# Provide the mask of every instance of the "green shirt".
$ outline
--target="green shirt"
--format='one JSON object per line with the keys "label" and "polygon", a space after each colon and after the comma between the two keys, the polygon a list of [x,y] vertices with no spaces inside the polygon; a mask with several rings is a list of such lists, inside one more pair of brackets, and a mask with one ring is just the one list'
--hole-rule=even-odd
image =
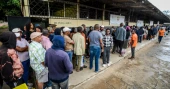
{"label": "green shirt", "polygon": [[40,43],[33,41],[32,42],[29,46],[29,52],[30,60],[30,64],[33,69],[36,73],[36,74],[40,74],[45,68],[45,67],[46,66],[42,65],[42,61],[43,63],[45,59],[45,53],[46,51],[45,50]]}

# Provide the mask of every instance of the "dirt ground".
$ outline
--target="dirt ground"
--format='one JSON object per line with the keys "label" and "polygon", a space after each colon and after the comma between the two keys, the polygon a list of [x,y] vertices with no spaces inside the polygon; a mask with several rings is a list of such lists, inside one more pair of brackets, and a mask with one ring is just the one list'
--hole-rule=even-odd
{"label": "dirt ground", "polygon": [[136,59],[132,60],[132,61],[127,58],[122,60],[118,63],[113,65],[108,69],[98,76],[97,76],[91,80],[80,86],[76,89],[170,89],[170,44],[170,36],[166,36],[168,37],[164,37],[162,43],[160,44],[155,41],[145,47],[136,53]]}

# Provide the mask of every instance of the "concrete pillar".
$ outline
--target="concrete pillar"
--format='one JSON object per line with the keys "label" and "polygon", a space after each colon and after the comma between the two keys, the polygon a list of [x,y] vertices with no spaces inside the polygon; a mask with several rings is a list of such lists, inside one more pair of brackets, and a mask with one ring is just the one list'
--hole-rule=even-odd
{"label": "concrete pillar", "polygon": [[103,6],[103,14],[102,19],[104,22],[105,18],[105,3]]}
{"label": "concrete pillar", "polygon": [[64,6],[64,18],[65,16],[65,2],[63,8]]}
{"label": "concrete pillar", "polygon": [[80,2],[79,4],[80,0],[77,0],[77,19],[81,18],[80,17]]}
{"label": "concrete pillar", "polygon": [[[21,6],[23,7],[21,8],[22,9],[22,12],[24,17],[29,17],[30,16],[30,6],[29,6],[29,0],[23,0],[23,4],[25,4],[22,6],[22,3],[21,3]],[[21,0],[22,1],[22,0]],[[23,9],[22,8],[23,8]]]}
{"label": "concrete pillar", "polygon": [[50,10],[49,0],[48,1],[48,17],[50,18],[51,15]]}
{"label": "concrete pillar", "polygon": [[97,10],[96,8],[95,15],[95,19],[97,19]]}

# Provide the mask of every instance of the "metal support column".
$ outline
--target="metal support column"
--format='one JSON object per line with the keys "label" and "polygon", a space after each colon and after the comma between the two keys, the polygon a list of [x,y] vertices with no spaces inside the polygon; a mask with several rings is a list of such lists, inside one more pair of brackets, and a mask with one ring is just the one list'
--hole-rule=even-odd
{"label": "metal support column", "polygon": [[65,16],[65,2],[64,4],[64,18]]}
{"label": "metal support column", "polygon": [[48,16],[50,19],[50,9],[49,0],[48,1]]}
{"label": "metal support column", "polygon": [[81,0],[77,0],[77,19],[81,18],[80,17],[80,3],[79,5],[80,1]]}
{"label": "metal support column", "polygon": [[105,18],[105,3],[103,6],[103,14],[102,19],[104,22]]}

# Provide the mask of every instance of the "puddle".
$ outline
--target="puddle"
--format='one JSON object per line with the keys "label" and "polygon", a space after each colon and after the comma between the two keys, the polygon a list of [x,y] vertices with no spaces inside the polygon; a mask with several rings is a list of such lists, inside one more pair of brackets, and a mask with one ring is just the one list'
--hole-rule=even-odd
{"label": "puddle", "polygon": [[[170,53],[169,55],[170,51],[170,47],[161,47],[160,49],[162,50],[156,53],[157,54],[156,57],[157,58],[164,61],[170,62]],[[167,43],[168,43],[168,42],[167,41]]]}

